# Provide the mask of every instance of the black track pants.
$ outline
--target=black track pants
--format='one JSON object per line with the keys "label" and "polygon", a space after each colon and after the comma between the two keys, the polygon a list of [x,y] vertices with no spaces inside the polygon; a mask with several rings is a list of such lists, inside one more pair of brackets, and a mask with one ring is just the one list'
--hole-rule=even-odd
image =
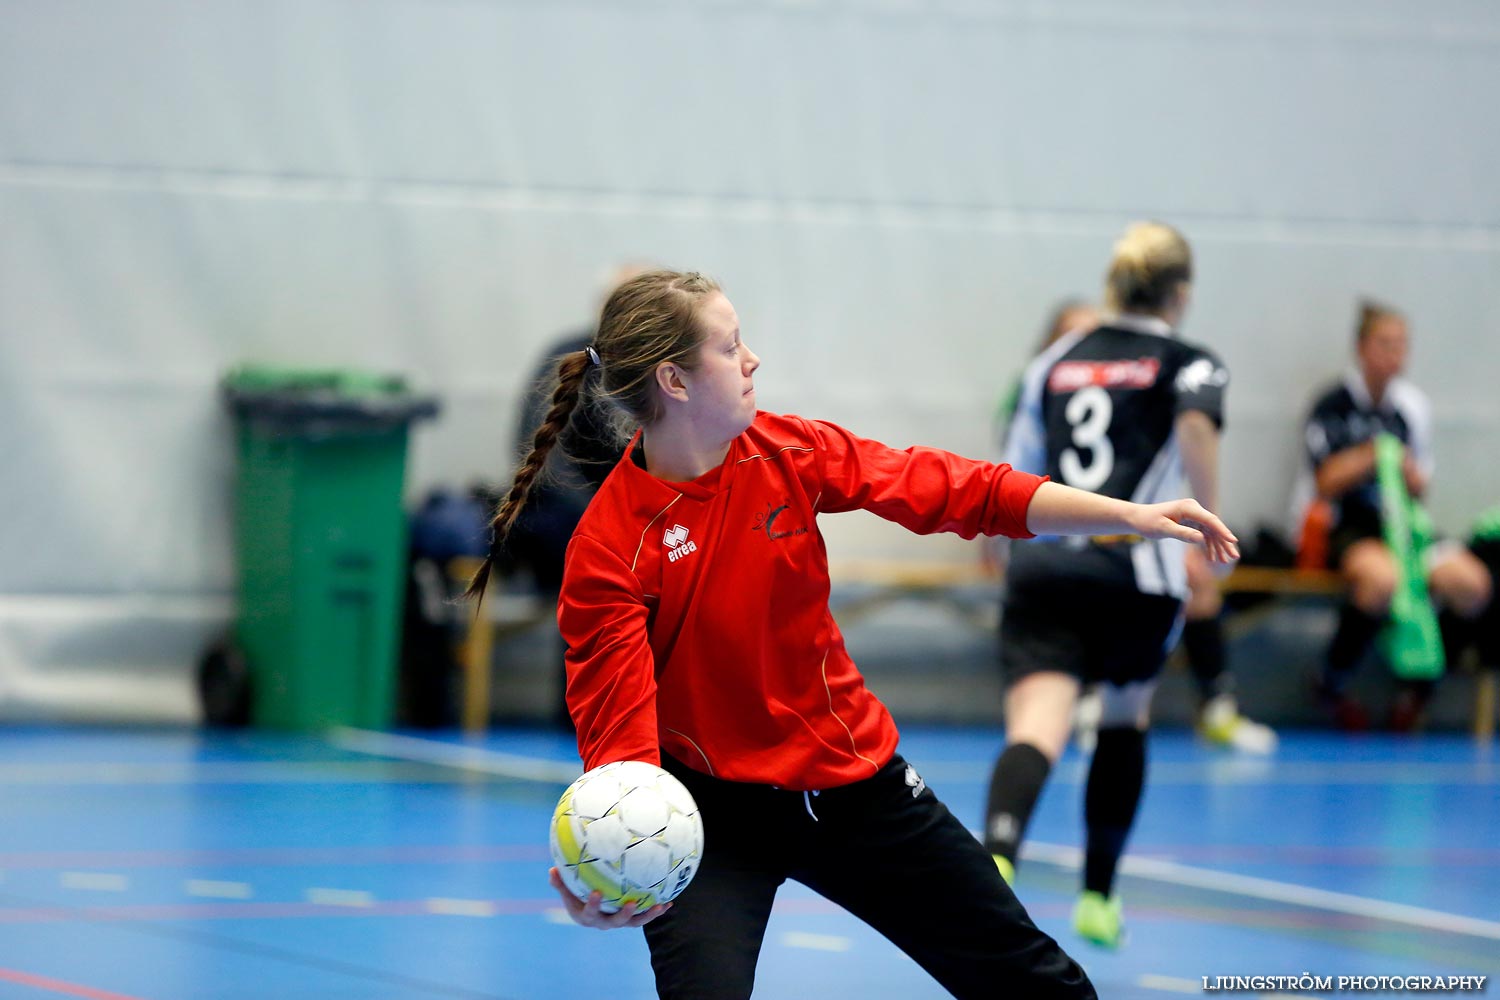
{"label": "black track pants", "polygon": [[681,779],[697,800],[705,825],[704,859],[694,881],[668,913],[644,927],[661,998],[748,998],[752,990],[756,962],[777,887],[788,878],[799,881],[871,925],[915,960],[955,996],[963,998],[1092,999],[1097,995],[1082,969],[1031,921],[984,849],[898,754],[871,779],[814,794],[713,779],[666,758],[662,764]]}

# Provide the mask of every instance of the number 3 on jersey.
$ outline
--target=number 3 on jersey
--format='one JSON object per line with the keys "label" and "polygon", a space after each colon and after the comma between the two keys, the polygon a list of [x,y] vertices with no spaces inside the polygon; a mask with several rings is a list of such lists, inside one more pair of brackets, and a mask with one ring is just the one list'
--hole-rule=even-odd
{"label": "number 3 on jersey", "polygon": [[[1114,450],[1108,434],[1113,412],[1112,402],[1107,390],[1098,386],[1087,386],[1075,392],[1066,404],[1064,415],[1072,430],[1071,438],[1074,447],[1064,449],[1059,457],[1059,469],[1066,484],[1088,491],[1097,491],[1109,478],[1114,466]],[[1087,464],[1080,455],[1082,449],[1092,454]]]}

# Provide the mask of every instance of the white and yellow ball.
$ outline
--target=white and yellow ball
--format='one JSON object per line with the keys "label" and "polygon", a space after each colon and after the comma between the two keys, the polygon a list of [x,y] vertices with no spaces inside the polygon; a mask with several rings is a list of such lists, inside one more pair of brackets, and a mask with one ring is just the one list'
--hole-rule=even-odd
{"label": "white and yellow ball", "polygon": [[608,763],[583,774],[562,794],[552,818],[550,843],[552,857],[566,886],[583,901],[596,889],[602,893],[601,910],[608,913],[638,902],[644,908],[673,899],[685,889],[700,865],[704,842],[703,828],[696,803],[682,783],[664,769],[639,760]]}

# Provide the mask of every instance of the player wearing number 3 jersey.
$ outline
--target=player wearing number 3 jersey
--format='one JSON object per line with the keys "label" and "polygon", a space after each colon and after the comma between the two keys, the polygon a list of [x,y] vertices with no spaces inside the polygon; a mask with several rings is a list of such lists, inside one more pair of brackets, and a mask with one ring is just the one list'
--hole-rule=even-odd
{"label": "player wearing number 3 jersey", "polygon": [[[1075,911],[1075,930],[1101,946],[1121,941],[1121,910],[1112,889],[1115,870],[1138,804],[1145,772],[1145,737],[1151,692],[1178,629],[1188,587],[1184,544],[1170,540],[1110,535],[1078,538],[1043,538],[1015,544],[1008,564],[1000,656],[1008,686],[1006,698],[1007,746],[994,767],[987,809],[985,839],[1001,871],[1009,878],[1035,800],[1066,743],[1081,684],[1100,684],[1104,707],[1086,793],[1087,847],[1083,894]],[[1190,249],[1180,233],[1159,223],[1133,225],[1117,245],[1106,283],[1107,318],[1101,326],[1064,335],[1028,367],[1005,449],[1012,467],[1050,476],[1054,481],[1120,499],[1148,503],[1181,493],[1185,477],[1195,498],[1211,511],[1216,507],[1217,450],[1228,371],[1211,352],[1175,338],[1174,329],[1187,308],[1192,272]]]}

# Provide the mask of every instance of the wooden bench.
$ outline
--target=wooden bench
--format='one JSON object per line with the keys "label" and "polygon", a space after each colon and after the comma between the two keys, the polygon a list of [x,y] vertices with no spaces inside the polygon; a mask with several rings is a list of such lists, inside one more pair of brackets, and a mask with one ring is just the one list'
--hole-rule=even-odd
{"label": "wooden bench", "polygon": [[[959,600],[964,592],[989,586],[998,600],[999,578],[977,562],[925,562],[902,560],[853,560],[831,563],[830,572],[835,591],[855,589],[854,595],[834,600],[832,609],[839,622],[853,622],[900,598],[943,602],[978,627],[993,627],[993,616],[977,615],[972,601]],[[460,616],[458,658],[462,674],[461,724],[466,731],[479,732],[487,727],[491,705],[491,659],[495,642],[538,626],[555,615],[555,607],[538,595],[508,591],[502,586],[492,588],[477,613],[472,604],[455,605]],[[1219,582],[1223,594],[1266,595],[1275,598],[1301,596],[1337,597],[1345,591],[1341,576],[1333,571],[1238,565]],[[1500,701],[1500,667],[1477,667],[1472,731],[1477,739],[1490,740],[1495,736],[1497,705]],[[454,559],[448,566],[450,579],[462,590],[479,566],[478,559]],[[1260,613],[1270,613],[1274,602]]]}
{"label": "wooden bench", "polygon": [[1345,586],[1339,573],[1327,570],[1310,570],[1255,566],[1237,566],[1220,581],[1220,591],[1226,594],[1241,593],[1274,595],[1316,595],[1337,596],[1343,593]]}
{"label": "wooden bench", "polygon": [[[873,590],[835,606],[835,616],[841,621],[853,621],[896,599],[913,598],[944,601],[972,618],[972,612],[954,603],[955,591],[989,583],[999,595],[999,577],[975,563],[928,563],[878,560],[839,562],[830,566],[835,585],[852,583],[874,586]],[[1341,575],[1334,571],[1239,565],[1218,582],[1224,595],[1266,595],[1274,598],[1303,596],[1339,598],[1346,588]],[[1476,679],[1471,731],[1477,740],[1488,741],[1495,737],[1500,699],[1500,665],[1472,664]],[[1275,609],[1274,600],[1253,617],[1247,628]]]}
{"label": "wooden bench", "polygon": [[[1275,595],[1313,595],[1342,596],[1346,588],[1341,575],[1332,571],[1237,566],[1220,584],[1224,593],[1249,593]],[[1474,700],[1471,727],[1475,740],[1488,741],[1495,737],[1497,722],[1497,706],[1500,702],[1500,665],[1479,663],[1476,657],[1470,656],[1465,664],[1473,669],[1475,676]]]}
{"label": "wooden bench", "polygon": [[[931,562],[863,560],[830,563],[830,573],[835,584],[846,583],[871,584],[897,592],[922,593],[992,582],[998,587],[999,578],[976,563]],[[1340,594],[1344,588],[1341,577],[1334,571],[1251,566],[1237,566],[1219,582],[1224,593],[1305,594]]]}
{"label": "wooden bench", "polygon": [[[487,728],[491,711],[491,667],[495,642],[522,633],[555,617],[555,607],[540,595],[508,589],[505,581],[493,578],[479,607],[470,602],[454,604],[458,628],[457,657],[461,674],[461,697],[460,720],[463,729],[470,733],[481,732]],[[448,562],[447,572],[455,593],[463,592],[481,564],[478,558],[460,557]]]}

